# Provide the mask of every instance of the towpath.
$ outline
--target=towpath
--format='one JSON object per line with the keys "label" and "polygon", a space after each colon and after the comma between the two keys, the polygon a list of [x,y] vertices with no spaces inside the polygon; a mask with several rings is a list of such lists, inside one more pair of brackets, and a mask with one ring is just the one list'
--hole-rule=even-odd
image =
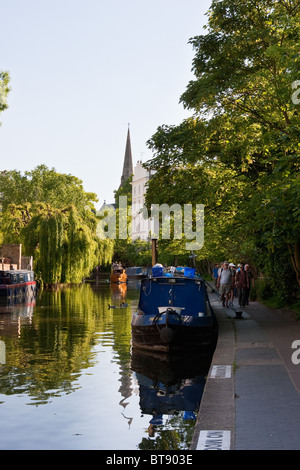
{"label": "towpath", "polygon": [[243,319],[236,319],[234,311],[221,307],[217,295],[211,292],[209,295],[219,323],[219,339],[208,376],[194,433],[191,449],[203,450],[207,449],[246,450],[300,450],[300,362],[300,321],[296,321],[294,312],[270,309],[257,302],[253,302],[243,309]]}

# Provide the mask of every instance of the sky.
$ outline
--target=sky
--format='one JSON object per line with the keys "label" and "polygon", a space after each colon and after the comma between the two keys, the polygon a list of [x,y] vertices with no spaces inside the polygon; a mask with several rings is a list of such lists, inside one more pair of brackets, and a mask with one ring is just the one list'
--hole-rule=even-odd
{"label": "sky", "polygon": [[114,191],[119,187],[123,166],[128,126],[130,130],[133,165],[139,160],[146,161],[152,158],[152,153],[146,144],[161,124],[176,125],[193,113],[184,109],[179,100],[189,81],[193,79],[192,66],[194,51],[188,39],[205,33],[203,27],[208,21],[206,14],[211,4],[209,0],[1,0],[0,54],[0,70],[9,72],[11,77],[8,101],[9,108],[0,115],[0,170],[30,171],[42,163],[60,173],[72,174],[82,180],[85,191],[97,193],[98,201],[95,208],[100,208],[104,200],[108,203],[114,202]]}

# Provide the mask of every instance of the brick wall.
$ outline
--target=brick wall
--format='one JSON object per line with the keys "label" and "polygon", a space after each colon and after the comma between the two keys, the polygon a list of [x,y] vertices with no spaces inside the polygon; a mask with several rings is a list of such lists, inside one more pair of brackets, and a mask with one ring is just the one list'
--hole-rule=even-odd
{"label": "brick wall", "polygon": [[[4,245],[0,245],[0,263],[1,269],[10,269],[10,265],[13,265],[14,270],[15,269],[21,269],[21,261],[22,245],[20,244],[2,244]],[[9,268],[6,267],[9,266]]]}

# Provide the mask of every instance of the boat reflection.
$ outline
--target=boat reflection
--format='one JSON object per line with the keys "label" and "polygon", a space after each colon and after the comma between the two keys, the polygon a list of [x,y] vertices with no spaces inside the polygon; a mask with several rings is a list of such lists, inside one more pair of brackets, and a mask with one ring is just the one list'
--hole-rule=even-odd
{"label": "boat reflection", "polygon": [[139,386],[141,412],[151,416],[148,429],[149,437],[153,437],[158,426],[163,425],[163,415],[175,415],[183,411],[183,420],[190,419],[195,420],[197,412],[199,408],[204,387],[211,360],[211,353],[174,356],[146,352],[132,349],[131,368],[134,373]]}
{"label": "boat reflection", "polygon": [[16,317],[23,317],[31,319],[36,303],[36,296],[34,294],[24,297],[16,297],[0,298],[0,318],[3,319],[2,315],[10,315],[11,319],[13,319]]}
{"label": "boat reflection", "polygon": [[127,284],[125,283],[118,284],[116,283],[112,283],[110,286],[111,296],[112,300],[116,302],[123,302],[126,297],[127,289]]}
{"label": "boat reflection", "polygon": [[[6,346],[4,341],[0,340],[0,366],[4,364],[6,364]],[[1,366],[0,369],[1,371]]]}
{"label": "boat reflection", "polygon": [[[20,337],[22,324],[31,324],[36,300],[35,295],[24,297],[0,297],[0,335],[6,337],[13,338]],[[0,365],[6,364],[6,345],[4,340],[0,340]]]}

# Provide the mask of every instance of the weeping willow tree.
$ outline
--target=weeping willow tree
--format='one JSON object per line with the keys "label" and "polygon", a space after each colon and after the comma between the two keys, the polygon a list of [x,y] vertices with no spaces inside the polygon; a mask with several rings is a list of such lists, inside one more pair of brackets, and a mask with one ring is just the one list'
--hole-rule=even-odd
{"label": "weeping willow tree", "polygon": [[78,283],[91,272],[95,266],[110,263],[113,255],[113,240],[101,239],[97,233],[98,220],[95,214],[94,204],[97,200],[96,194],[87,192],[83,188],[82,181],[72,175],[60,174],[54,169],[49,169],[43,164],[31,171],[27,171],[23,174],[17,170],[0,172],[0,241],[4,243],[23,243],[22,251],[24,255],[33,255],[34,269],[39,279],[46,284],[71,283]]}
{"label": "weeping willow tree", "polygon": [[5,219],[4,223],[11,237],[9,242],[15,242],[18,238],[23,244],[25,253],[33,253],[34,263],[34,269],[40,281],[46,285],[64,283],[78,283],[91,272],[96,265],[110,262],[113,254],[113,243],[109,240],[100,240],[97,235],[97,219],[89,209],[84,214],[78,211],[75,206],[70,206],[64,209],[58,209],[47,205],[39,204],[37,209],[28,204],[24,206],[11,205],[8,212],[10,216]]}

